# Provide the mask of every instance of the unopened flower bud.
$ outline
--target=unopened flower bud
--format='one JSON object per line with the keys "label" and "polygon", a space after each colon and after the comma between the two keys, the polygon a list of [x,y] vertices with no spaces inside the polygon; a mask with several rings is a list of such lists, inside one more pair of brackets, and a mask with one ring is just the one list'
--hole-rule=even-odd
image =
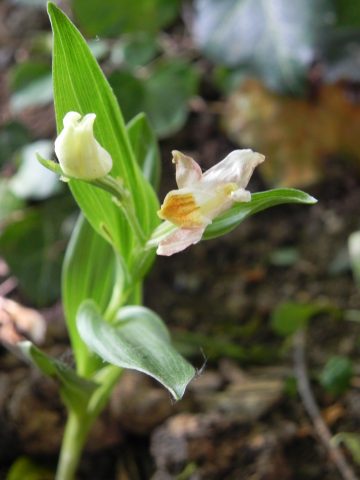
{"label": "unopened flower bud", "polygon": [[55,152],[59,161],[62,170],[65,176],[85,180],[94,180],[102,177],[109,173],[112,167],[112,159],[110,155],[96,140],[93,133],[93,126],[96,116],[94,113],[87,114],[82,119],[80,114],[76,112],[68,112],[63,119],[63,129],[55,141]]}

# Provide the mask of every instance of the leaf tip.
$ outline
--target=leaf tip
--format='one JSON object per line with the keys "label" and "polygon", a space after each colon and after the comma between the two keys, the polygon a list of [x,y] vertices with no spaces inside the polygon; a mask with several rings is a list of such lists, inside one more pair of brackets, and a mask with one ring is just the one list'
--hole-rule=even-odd
{"label": "leaf tip", "polygon": [[47,10],[48,14],[50,14],[57,9],[56,5],[53,2],[49,1],[47,3]]}
{"label": "leaf tip", "polygon": [[314,197],[308,194],[307,196],[307,200],[306,203],[311,205],[314,204],[318,203],[318,200]]}
{"label": "leaf tip", "polygon": [[54,19],[55,21],[55,16],[58,15],[66,17],[65,13],[54,3],[50,1],[48,1],[47,4],[47,12],[50,18],[51,23]]}

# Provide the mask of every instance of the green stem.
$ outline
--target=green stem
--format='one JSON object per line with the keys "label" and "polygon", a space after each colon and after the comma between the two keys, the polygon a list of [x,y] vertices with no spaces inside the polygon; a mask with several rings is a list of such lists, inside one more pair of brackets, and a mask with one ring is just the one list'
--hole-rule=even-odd
{"label": "green stem", "polygon": [[68,417],[65,428],[57,470],[55,480],[73,480],[88,433],[91,426],[92,422],[89,418],[85,419],[73,411],[69,411]]}
{"label": "green stem", "polygon": [[111,365],[107,365],[94,376],[94,381],[99,382],[99,386],[89,399],[87,404],[80,413],[71,409],[69,411],[64,433],[58,465],[55,480],[73,480],[75,475],[88,434],[94,422],[106,405],[109,398],[114,387],[122,373],[124,369]]}
{"label": "green stem", "polygon": [[119,206],[123,211],[140,245],[144,246],[147,240],[141,227],[139,223],[133,206],[131,196],[129,192],[123,185],[121,181],[117,180],[109,175],[105,176],[94,181],[88,182],[95,186],[107,191],[113,195],[117,202]]}

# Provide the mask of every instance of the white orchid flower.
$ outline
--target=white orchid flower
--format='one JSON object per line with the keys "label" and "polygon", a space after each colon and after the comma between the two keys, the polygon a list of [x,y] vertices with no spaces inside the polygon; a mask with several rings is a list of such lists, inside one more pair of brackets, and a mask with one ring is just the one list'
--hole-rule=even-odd
{"label": "white orchid flower", "polygon": [[228,156],[203,174],[199,165],[191,158],[178,151],[173,151],[173,162],[176,166],[176,181],[179,188],[168,193],[158,213],[159,217],[176,225],[178,229],[170,234],[158,244],[157,254],[168,256],[181,251],[191,245],[200,241],[207,226],[212,223],[212,220],[230,208],[234,202],[247,202],[251,200],[251,193],[245,189],[256,166],[264,161],[264,156],[249,149],[232,151]]}
{"label": "white orchid flower", "polygon": [[112,159],[110,155],[97,141],[94,136],[93,130],[93,126],[96,116],[94,113],[89,113],[82,118],[80,114],[76,112],[68,112],[63,119],[64,128],[55,141],[55,152],[59,161],[62,170],[65,176],[85,180],[94,180],[103,177],[109,173],[112,167]]}

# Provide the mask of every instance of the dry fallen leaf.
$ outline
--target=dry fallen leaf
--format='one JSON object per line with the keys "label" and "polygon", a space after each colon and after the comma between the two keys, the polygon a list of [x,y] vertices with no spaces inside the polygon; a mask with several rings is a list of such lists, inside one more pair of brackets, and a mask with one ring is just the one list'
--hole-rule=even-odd
{"label": "dry fallen leaf", "polygon": [[266,155],[267,160],[260,169],[271,184],[286,186],[304,186],[320,178],[324,171],[323,160],[326,156],[341,153],[360,158],[359,126],[360,122],[360,105],[352,102],[342,85],[325,85],[321,87],[316,98],[309,100],[285,97],[271,92],[256,80],[248,80],[227,99],[223,119],[223,124],[230,138],[244,147],[251,147]]}
{"label": "dry fallen leaf", "polygon": [[40,343],[44,341],[46,326],[44,317],[36,310],[25,307],[14,301],[0,296],[0,342],[10,345],[14,345],[28,337],[36,343]]}

